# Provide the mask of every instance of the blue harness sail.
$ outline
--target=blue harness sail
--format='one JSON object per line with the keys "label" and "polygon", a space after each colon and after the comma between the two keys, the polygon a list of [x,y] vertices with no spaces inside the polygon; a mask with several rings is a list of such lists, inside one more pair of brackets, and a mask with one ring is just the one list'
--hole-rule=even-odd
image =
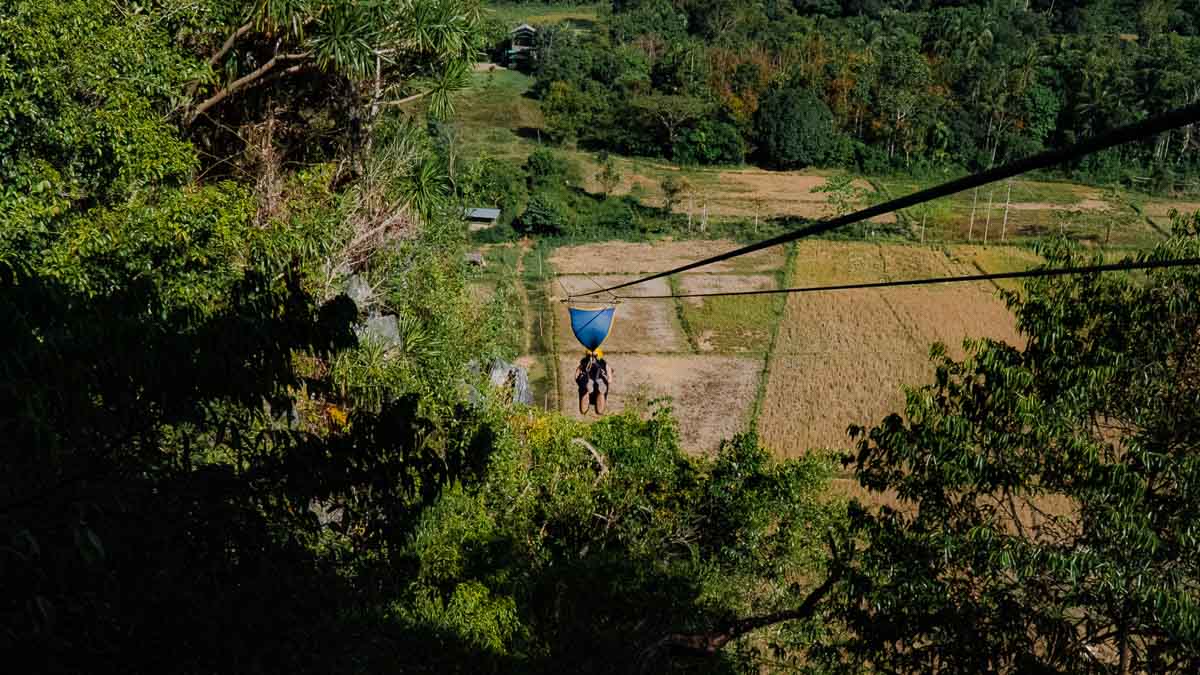
{"label": "blue harness sail", "polygon": [[571,307],[569,311],[573,333],[579,342],[590,351],[596,350],[608,336],[614,319],[615,307],[596,310]]}

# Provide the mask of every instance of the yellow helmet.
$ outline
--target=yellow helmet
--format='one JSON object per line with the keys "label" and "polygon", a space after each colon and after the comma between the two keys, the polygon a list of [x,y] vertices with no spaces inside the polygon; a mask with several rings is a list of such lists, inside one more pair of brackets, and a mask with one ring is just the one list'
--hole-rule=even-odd
{"label": "yellow helmet", "polygon": [[603,358],[604,354],[603,350],[597,348],[594,352],[595,357],[598,358]]}

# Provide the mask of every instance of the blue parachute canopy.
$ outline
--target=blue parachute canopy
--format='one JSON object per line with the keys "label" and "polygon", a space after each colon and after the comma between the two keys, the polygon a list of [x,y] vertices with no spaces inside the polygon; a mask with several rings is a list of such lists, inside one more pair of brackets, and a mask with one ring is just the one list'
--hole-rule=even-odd
{"label": "blue parachute canopy", "polygon": [[613,322],[615,307],[600,309],[585,309],[569,307],[572,329],[577,339],[584,347],[590,351],[597,349],[608,336]]}

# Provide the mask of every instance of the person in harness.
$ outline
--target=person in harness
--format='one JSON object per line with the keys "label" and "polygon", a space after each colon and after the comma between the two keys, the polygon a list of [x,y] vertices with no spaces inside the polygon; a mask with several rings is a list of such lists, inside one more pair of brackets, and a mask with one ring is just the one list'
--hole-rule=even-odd
{"label": "person in harness", "polygon": [[606,409],[608,392],[613,379],[612,369],[604,358],[603,351],[598,348],[593,351],[589,351],[581,360],[577,367],[575,374],[575,379],[579,388],[579,412],[586,415],[593,402],[598,415],[602,415]]}

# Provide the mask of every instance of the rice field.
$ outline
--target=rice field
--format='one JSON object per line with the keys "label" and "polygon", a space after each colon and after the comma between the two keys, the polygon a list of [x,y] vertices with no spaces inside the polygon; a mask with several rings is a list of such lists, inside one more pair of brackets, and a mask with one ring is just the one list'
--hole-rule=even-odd
{"label": "rice field", "polygon": [[[671,301],[628,301],[621,304],[614,320],[613,329],[604,345],[605,351],[612,353],[676,353],[688,351],[688,342]],[[577,293],[595,290],[594,281],[603,279],[605,286],[632,280],[632,276],[617,275],[589,276],[564,275],[557,277],[550,294],[562,297],[566,292]],[[571,329],[567,303],[557,301],[555,309],[558,344],[565,347],[576,342]],[[670,295],[670,289],[666,280],[659,279],[628,289],[628,295]],[[592,307],[587,302],[580,306]]]}
{"label": "rice field", "polygon": [[[559,274],[616,274],[639,275],[657,272],[702,258],[716,255],[738,247],[738,243],[728,240],[687,240],[683,241],[662,241],[651,243],[609,242],[560,247],[548,258]],[[775,273],[784,263],[784,252],[778,247],[757,252],[702,268],[705,274],[730,274]]]}
{"label": "rice field", "polygon": [[[756,302],[729,303],[721,298],[688,301],[671,299],[626,300],[619,303],[613,329],[603,346],[615,376],[608,404],[613,411],[633,403],[669,396],[680,427],[683,446],[691,452],[713,452],[722,440],[749,427],[774,318],[770,298],[755,298]],[[727,241],[665,241],[651,244],[618,242],[560,247],[546,260],[554,273],[547,283],[546,293],[553,300],[634,279],[640,275],[734,248],[737,244]],[[620,291],[625,296],[670,295],[681,291],[744,290],[774,287],[785,259],[782,251],[770,249],[676,279],[659,279]],[[565,414],[594,420],[594,410],[587,418],[579,414],[574,370],[583,352],[571,332],[567,303],[552,302],[560,410]]]}
{"label": "rice field", "polygon": [[[679,314],[695,350],[701,353],[752,353],[765,354],[769,348],[772,327],[777,319],[777,296],[762,295],[758,296],[729,296],[683,298],[678,301]],[[684,274],[674,286],[675,291],[681,294],[753,291],[773,289],[779,287],[775,276],[763,274],[738,275],[728,274]]]}
{"label": "rice field", "polygon": [[[671,397],[688,451],[713,452],[721,440],[754,424],[766,444],[779,456],[797,456],[814,449],[849,449],[848,426],[877,424],[886,415],[903,410],[905,386],[931,382],[930,345],[942,341],[953,358],[964,355],[963,339],[989,337],[1021,347],[1024,341],[998,291],[1002,288],[1020,289],[1020,281],[837,291],[809,294],[630,300],[619,303],[614,328],[603,348],[617,375],[609,405],[613,410],[633,401],[662,396]],[[784,250],[769,250],[669,279],[659,279],[620,292],[637,296],[776,288],[785,278],[790,286],[823,285],[1024,270],[1041,264],[1041,257],[1027,248],[972,245],[926,246],[896,243],[809,240],[798,243],[789,257]],[[735,247],[731,241],[664,241],[653,243],[608,242],[556,248],[544,259],[545,274],[534,296],[543,298],[547,332],[529,344],[543,344],[554,408],[579,417],[573,374],[582,349],[572,336],[564,296],[628,280]]]}
{"label": "rice field", "polygon": [[[856,290],[788,296],[775,350],[771,355],[758,429],[766,442],[780,456],[797,456],[815,448],[848,448],[851,444],[846,432],[851,425],[872,425],[890,413],[902,411],[905,385],[918,385],[930,381],[933,371],[928,359],[930,343],[940,340],[960,355],[963,338],[984,336],[1019,343],[1013,318],[989,283],[933,287]],[[939,249],[899,245],[891,246],[862,242],[802,242],[797,252],[793,277],[799,286],[808,283],[847,283],[976,272]]]}
{"label": "rice field", "polygon": [[[673,411],[679,424],[682,446],[692,452],[714,452],[721,441],[747,428],[762,363],[760,358],[715,355],[671,354],[625,354],[614,351],[605,355],[613,370],[613,382],[608,400],[611,410],[618,411],[631,402],[670,397],[673,401]],[[580,354],[564,353],[560,358],[562,412],[575,418],[596,419],[594,411],[585,417],[578,412],[578,392],[572,376]]]}

